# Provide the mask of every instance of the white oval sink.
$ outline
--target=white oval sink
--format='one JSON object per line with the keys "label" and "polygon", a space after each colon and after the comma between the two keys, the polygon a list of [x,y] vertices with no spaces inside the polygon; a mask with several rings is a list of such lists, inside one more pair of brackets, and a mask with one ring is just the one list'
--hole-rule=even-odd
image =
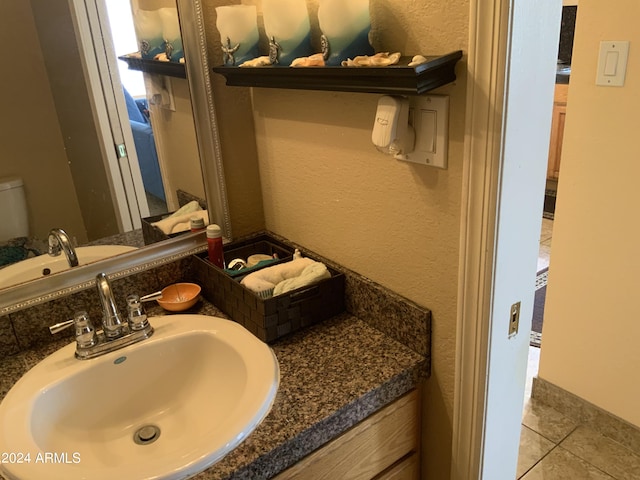
{"label": "white oval sink", "polygon": [[[270,348],[235,322],[211,316],[178,314],[148,319],[155,329],[152,338],[90,360],[77,360],[74,356],[75,342],[50,355],[24,375],[13,387],[0,405],[0,451],[29,457],[29,463],[14,461],[0,465],[0,472],[10,480],[46,479],[50,480],[185,479],[209,467],[237,446],[260,424],[271,408],[279,385],[279,369],[277,359]],[[148,424],[157,427],[159,432],[151,443],[140,445],[134,441],[135,433]]]}
{"label": "white oval sink", "polygon": [[[0,289],[20,283],[40,278],[44,276],[70,269],[66,256],[62,253],[58,256],[53,257],[45,253],[45,254],[18,262],[1,269]],[[79,265],[83,265],[111,257],[137,249],[136,247],[117,245],[95,245],[75,248],[78,259]],[[44,272],[45,268],[49,271],[45,274]]]}

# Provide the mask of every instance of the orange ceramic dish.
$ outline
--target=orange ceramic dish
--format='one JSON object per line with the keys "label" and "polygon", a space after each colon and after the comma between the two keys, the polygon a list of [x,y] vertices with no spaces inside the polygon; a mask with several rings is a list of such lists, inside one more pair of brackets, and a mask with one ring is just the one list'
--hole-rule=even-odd
{"label": "orange ceramic dish", "polygon": [[156,300],[160,306],[166,310],[175,312],[187,310],[197,303],[202,288],[198,285],[193,283],[177,283],[165,287],[162,291],[162,296]]}

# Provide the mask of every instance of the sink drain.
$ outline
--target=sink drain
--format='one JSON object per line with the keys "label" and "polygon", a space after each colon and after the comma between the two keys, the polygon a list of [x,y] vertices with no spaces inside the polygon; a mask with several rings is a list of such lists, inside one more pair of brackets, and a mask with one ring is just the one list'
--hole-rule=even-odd
{"label": "sink drain", "polygon": [[161,432],[158,426],[152,425],[145,425],[137,430],[134,434],[133,438],[135,443],[141,445],[147,445],[152,443],[156,441],[159,437]]}

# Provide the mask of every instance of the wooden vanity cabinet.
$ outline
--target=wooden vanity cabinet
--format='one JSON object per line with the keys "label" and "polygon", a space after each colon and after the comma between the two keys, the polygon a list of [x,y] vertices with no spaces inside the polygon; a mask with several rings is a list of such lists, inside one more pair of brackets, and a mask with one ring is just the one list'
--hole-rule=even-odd
{"label": "wooden vanity cabinet", "polygon": [[558,180],[560,167],[565,120],[568,91],[569,84],[556,84],[554,98],[554,103],[552,117],[551,135],[550,142],[547,173],[547,179]]}
{"label": "wooden vanity cabinet", "polygon": [[399,399],[362,421],[340,436],[306,457],[274,478],[278,480],[300,479],[309,480],[360,479],[365,480],[420,480],[419,434],[420,436],[420,404],[418,390],[413,390]]}

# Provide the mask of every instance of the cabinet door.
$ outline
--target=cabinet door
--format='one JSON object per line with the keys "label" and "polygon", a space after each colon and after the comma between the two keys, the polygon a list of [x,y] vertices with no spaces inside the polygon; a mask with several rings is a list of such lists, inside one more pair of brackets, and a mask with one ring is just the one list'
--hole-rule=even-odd
{"label": "cabinet door", "polygon": [[563,137],[566,113],[566,104],[555,104],[553,110],[551,135],[547,174],[547,178],[555,180],[559,179],[559,174],[561,159]]}
{"label": "cabinet door", "polygon": [[[276,480],[298,479],[309,480],[370,480],[386,470],[393,471],[397,467],[402,476],[381,478],[398,478],[415,479],[419,478],[419,393],[414,390],[366,419],[326,445],[275,477]],[[405,459],[410,460],[405,464],[399,461]]]}
{"label": "cabinet door", "polygon": [[374,480],[420,480],[420,458],[418,453],[413,453],[408,456],[381,474],[376,476]]}
{"label": "cabinet door", "polygon": [[548,162],[547,179],[557,180],[559,176],[565,120],[568,91],[568,85],[560,84],[556,86],[554,98],[554,105],[552,117],[551,133]]}

